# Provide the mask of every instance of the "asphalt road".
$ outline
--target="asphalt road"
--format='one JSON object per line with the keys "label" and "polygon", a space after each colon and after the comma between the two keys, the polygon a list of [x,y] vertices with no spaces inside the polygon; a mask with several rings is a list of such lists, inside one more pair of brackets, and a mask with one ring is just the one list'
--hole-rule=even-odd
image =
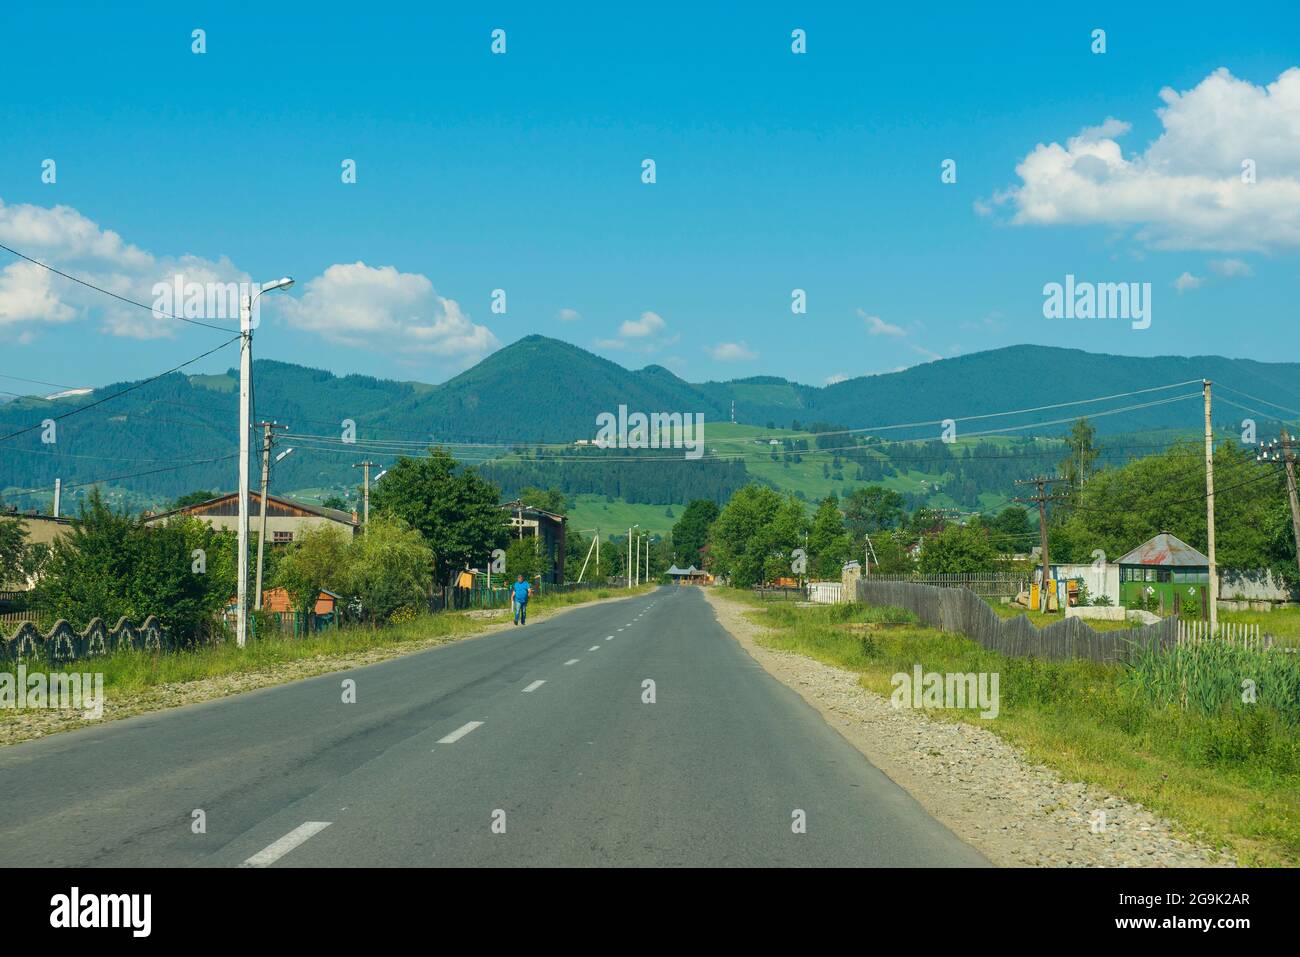
{"label": "asphalt road", "polygon": [[[90,866],[979,866],[987,863],[869,763],[796,694],[768,675],[719,625],[705,599],[693,588],[662,588],[650,595],[579,608],[540,622],[369,666],[201,704],[127,719],[0,749],[0,866]],[[356,703],[343,703],[343,679],[356,681]],[[194,833],[195,810],[202,811],[207,830]],[[807,830],[795,833],[796,812],[802,812]],[[653,681],[654,703],[646,703],[647,680]]]}

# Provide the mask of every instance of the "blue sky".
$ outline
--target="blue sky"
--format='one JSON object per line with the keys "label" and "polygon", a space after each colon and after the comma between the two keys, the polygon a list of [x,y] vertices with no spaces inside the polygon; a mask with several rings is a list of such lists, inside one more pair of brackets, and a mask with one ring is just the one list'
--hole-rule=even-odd
{"label": "blue sky", "polygon": [[[255,354],[345,372],[439,382],[496,348],[533,332],[563,338],[633,368],[660,362],[691,381],[772,373],[812,384],[1028,341],[1134,355],[1213,353],[1262,359],[1293,359],[1300,264],[1300,71],[1300,15],[1293,4],[1253,4],[1248,11],[1199,3],[1143,12],[1126,4],[924,7],[746,4],[743,14],[720,6],[655,4],[618,13],[599,7],[379,5],[330,13],[249,5],[143,5],[134,13],[59,3],[0,11],[0,130],[0,242],[149,302],[152,283],[177,271],[231,279],[295,276],[297,288],[265,303]],[[86,386],[152,374],[221,342],[217,333],[127,311],[0,254],[0,373]],[[1151,283],[1152,324],[1044,318],[1042,287],[1070,273],[1085,281]],[[221,370],[235,363],[234,347],[195,368]],[[790,313],[792,289],[807,290],[807,315]],[[1257,161],[1257,182],[1239,184],[1242,158]],[[792,29],[807,30],[807,54],[791,53]],[[492,29],[506,30],[507,53],[490,53]],[[642,159],[655,159],[657,183],[641,183]],[[357,183],[340,182],[343,160],[357,161]],[[957,161],[957,183],[940,182],[943,160]],[[1106,30],[1106,53],[1091,53],[1093,28]],[[506,290],[506,314],[491,313],[491,293]],[[191,52],[193,29],[206,30],[206,53]],[[56,183],[42,183],[43,160],[56,160]]]}

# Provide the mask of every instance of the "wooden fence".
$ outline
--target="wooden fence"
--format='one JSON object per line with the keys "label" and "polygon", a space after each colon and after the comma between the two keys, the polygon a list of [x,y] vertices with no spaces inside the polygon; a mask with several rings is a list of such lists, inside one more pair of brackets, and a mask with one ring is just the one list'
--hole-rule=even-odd
{"label": "wooden fence", "polygon": [[1029,580],[1023,576],[1007,573],[988,572],[974,573],[934,573],[930,574],[914,573],[886,574],[871,572],[862,580],[872,582],[919,584],[950,588],[967,588],[983,598],[1013,597],[1029,588]]}
{"label": "wooden fence", "polygon": [[1178,620],[1178,644],[1197,644],[1214,641],[1221,641],[1253,650],[1262,651],[1273,647],[1273,637],[1269,635],[1260,635],[1259,624],[1248,624],[1233,622],[1219,622],[1217,629],[1212,632],[1209,622],[1197,620]]}
{"label": "wooden fence", "polygon": [[857,600],[875,605],[900,607],[912,612],[925,624],[934,628],[963,635],[991,650],[1013,657],[1034,657],[1052,661],[1082,659],[1110,663],[1126,660],[1134,647],[1156,645],[1168,648],[1177,644],[1177,619],[1164,619],[1148,626],[1097,632],[1079,618],[1066,618],[1039,629],[1023,615],[1007,619],[998,616],[979,595],[967,588],[945,587],[907,582],[886,582],[874,577],[857,582]]}

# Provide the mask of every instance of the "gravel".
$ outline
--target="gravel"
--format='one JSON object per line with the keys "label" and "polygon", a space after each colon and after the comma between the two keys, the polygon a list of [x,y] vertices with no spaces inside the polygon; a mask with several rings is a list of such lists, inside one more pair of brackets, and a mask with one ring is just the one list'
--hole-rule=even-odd
{"label": "gravel", "polygon": [[[1230,855],[1180,837],[1170,823],[1137,803],[1126,801],[1091,785],[1065,780],[1057,772],[1029,760],[1023,752],[983,726],[932,720],[920,711],[893,708],[887,698],[863,688],[856,673],[828,665],[796,653],[768,649],[754,641],[764,630],[744,616],[749,607],[727,599],[716,589],[705,589],[720,622],[763,668],[801,695],[874,764],[954,832],[999,866],[1094,867],[1182,867],[1237,866]],[[1104,812],[1104,827],[1094,830],[1098,812]]]}

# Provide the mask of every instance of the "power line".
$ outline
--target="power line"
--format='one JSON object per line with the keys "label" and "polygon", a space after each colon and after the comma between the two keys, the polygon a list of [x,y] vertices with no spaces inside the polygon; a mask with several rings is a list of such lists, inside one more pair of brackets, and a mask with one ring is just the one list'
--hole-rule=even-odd
{"label": "power line", "polygon": [[[212,349],[186,361],[162,373],[136,383],[121,390],[62,414],[52,417],[52,421],[59,421],[78,414],[150,384],[202,359],[239,340],[241,336],[237,335],[231,339]],[[0,436],[0,442],[43,428],[43,423]]]}
{"label": "power line", "polygon": [[[230,455],[184,463],[168,467],[127,474],[111,476],[81,482],[61,485],[64,490],[90,486],[102,483],[140,477],[174,471],[191,467],[225,461],[238,457],[237,453]],[[23,496],[49,490],[45,485],[32,488],[9,492],[7,496]]]}
{"label": "power line", "polygon": [[157,310],[152,306],[130,299],[51,266],[10,247],[0,244],[0,248],[22,259],[57,275],[127,304],[142,308],[153,314],[226,333],[232,331],[231,329],[180,316],[177,316]]}

